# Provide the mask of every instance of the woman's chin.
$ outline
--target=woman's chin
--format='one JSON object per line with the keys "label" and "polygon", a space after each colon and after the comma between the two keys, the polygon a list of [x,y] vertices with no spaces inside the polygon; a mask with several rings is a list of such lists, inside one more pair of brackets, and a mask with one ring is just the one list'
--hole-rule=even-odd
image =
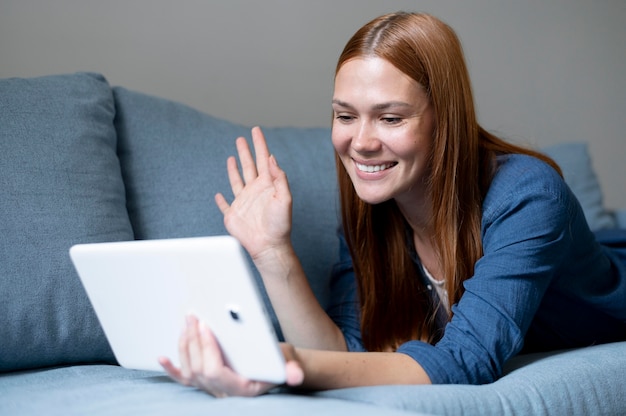
{"label": "woman's chin", "polygon": [[364,192],[359,192],[357,189],[357,194],[360,199],[364,202],[371,205],[376,205],[387,201],[392,198],[390,198],[387,196],[379,195],[375,195],[370,193]]}

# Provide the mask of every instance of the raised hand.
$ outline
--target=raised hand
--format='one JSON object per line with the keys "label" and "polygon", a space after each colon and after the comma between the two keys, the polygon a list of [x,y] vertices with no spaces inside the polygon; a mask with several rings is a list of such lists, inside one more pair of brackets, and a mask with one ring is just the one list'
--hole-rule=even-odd
{"label": "raised hand", "polygon": [[284,248],[290,245],[292,199],[286,175],[280,168],[275,159],[269,152],[263,133],[258,126],[252,129],[252,138],[256,158],[255,162],[246,140],[241,137],[237,139],[236,144],[242,171],[240,175],[236,159],[230,156],[227,161],[227,170],[232,191],[235,198],[231,205],[220,192],[215,197],[215,202],[224,216],[224,223],[229,233],[238,239],[254,260],[263,256],[268,250]]}

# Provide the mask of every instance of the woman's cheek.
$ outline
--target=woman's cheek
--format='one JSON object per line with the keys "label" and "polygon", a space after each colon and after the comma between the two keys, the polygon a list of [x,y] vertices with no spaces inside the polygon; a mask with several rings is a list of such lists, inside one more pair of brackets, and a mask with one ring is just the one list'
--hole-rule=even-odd
{"label": "woman's cheek", "polygon": [[344,126],[336,124],[333,125],[331,137],[332,143],[335,149],[340,155],[346,153],[348,148],[350,144],[349,133],[348,129]]}

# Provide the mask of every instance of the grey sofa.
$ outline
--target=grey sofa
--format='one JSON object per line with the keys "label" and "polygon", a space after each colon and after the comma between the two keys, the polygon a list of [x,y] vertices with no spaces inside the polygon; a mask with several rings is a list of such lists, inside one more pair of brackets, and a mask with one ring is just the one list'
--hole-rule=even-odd
{"label": "grey sofa", "polygon": [[[75,243],[225,234],[221,215],[212,200],[215,192],[230,190],[225,169],[226,157],[235,153],[234,140],[239,135],[249,136],[249,128],[215,118],[174,102],[112,86],[100,75],[81,73],[37,78],[0,80],[0,295],[0,414],[5,415],[126,415],[197,415],[386,414],[449,414],[504,415],[508,414],[611,415],[626,414],[626,342],[600,345],[582,349],[516,357],[508,365],[504,378],[484,386],[387,386],[347,389],[312,393],[280,389],[254,399],[232,398],[217,400],[201,392],[170,381],[163,373],[128,370],[116,365],[115,360],[69,260],[68,248]],[[294,199],[294,243],[315,293],[324,305],[327,299],[327,279],[337,254],[337,205],[333,153],[328,129],[265,128],[270,148],[289,176]],[[624,212],[608,212],[602,205],[602,196],[584,143],[571,143],[544,149],[562,165],[567,181],[579,197],[592,228],[608,231],[624,225]]]}

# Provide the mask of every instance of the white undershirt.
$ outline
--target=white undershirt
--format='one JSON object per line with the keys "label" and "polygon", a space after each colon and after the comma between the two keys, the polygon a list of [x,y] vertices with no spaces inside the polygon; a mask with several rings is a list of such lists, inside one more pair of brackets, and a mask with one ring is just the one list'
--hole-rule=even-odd
{"label": "white undershirt", "polygon": [[422,265],[423,270],[425,275],[431,283],[427,287],[430,291],[434,287],[440,300],[446,309],[447,312],[450,313],[450,308],[447,290],[445,289],[443,280],[436,280],[426,268]]}

